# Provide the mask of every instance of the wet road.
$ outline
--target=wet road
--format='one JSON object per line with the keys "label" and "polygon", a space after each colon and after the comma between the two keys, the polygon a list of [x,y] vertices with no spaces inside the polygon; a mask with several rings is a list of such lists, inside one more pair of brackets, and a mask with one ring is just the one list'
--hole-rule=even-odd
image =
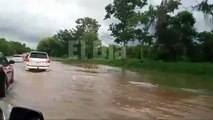
{"label": "wet road", "polygon": [[143,76],[136,73],[119,69],[103,66],[94,66],[82,65],[82,67],[76,67],[63,64],[59,62],[52,62],[50,72],[25,72],[23,63],[18,63],[14,65],[15,71],[15,83],[9,88],[8,96],[1,101],[6,106],[26,106],[38,109],[43,112],[46,119],[172,119],[170,118],[179,119],[212,119],[213,113],[213,96],[195,95],[185,92],[163,88],[146,83],[140,83],[136,81]]}

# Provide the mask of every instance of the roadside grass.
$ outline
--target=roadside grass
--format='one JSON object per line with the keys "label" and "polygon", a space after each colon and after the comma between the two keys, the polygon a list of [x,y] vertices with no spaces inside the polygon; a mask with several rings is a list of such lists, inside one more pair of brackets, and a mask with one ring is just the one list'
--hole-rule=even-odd
{"label": "roadside grass", "polygon": [[147,60],[143,61],[143,62],[137,59],[118,60],[114,60],[98,59],[96,60],[63,60],[64,63],[75,64],[81,63],[90,64],[100,64],[118,67],[134,70],[138,71],[143,70],[155,71],[159,72],[174,73],[179,73],[197,75],[203,75],[212,76],[213,78],[213,64],[209,63],[196,63],[178,62],[171,62],[153,61]]}
{"label": "roadside grass", "polygon": [[64,57],[65,58],[61,57],[50,57],[51,60],[56,61],[63,61],[68,59]]}
{"label": "roadside grass", "polygon": [[[197,90],[195,91],[201,93],[205,93],[212,94],[213,96],[213,76],[205,75],[196,75],[180,73],[170,73],[166,72],[150,71],[145,70],[144,72],[139,72],[143,74],[147,74],[150,76],[148,80],[150,80],[147,82],[150,82],[154,84],[157,84],[164,87],[175,88],[188,89],[189,91],[193,90]],[[141,80],[143,80],[142,78]]]}

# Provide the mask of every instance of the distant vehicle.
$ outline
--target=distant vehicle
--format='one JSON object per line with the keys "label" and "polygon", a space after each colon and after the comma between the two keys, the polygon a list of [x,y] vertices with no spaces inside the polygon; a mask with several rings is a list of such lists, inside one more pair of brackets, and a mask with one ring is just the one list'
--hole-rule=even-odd
{"label": "distant vehicle", "polygon": [[22,54],[15,54],[14,56],[13,54],[12,60],[14,60],[16,62],[23,62],[23,58]]}
{"label": "distant vehicle", "polygon": [[47,70],[45,71],[49,70],[50,63],[50,59],[47,53],[45,52],[41,52],[33,51],[32,53],[31,51],[26,59],[26,63],[25,61],[26,65],[25,66],[25,70],[27,70],[27,71],[32,69],[43,70]]}
{"label": "distant vehicle", "polygon": [[0,97],[5,97],[6,95],[7,90],[10,85],[14,82],[14,70],[12,65],[10,65],[15,63],[16,62],[12,60],[8,61],[6,57],[0,52]]}
{"label": "distant vehicle", "polygon": [[24,53],[26,54],[22,54],[23,60],[24,61],[26,61],[29,55],[29,53]]}

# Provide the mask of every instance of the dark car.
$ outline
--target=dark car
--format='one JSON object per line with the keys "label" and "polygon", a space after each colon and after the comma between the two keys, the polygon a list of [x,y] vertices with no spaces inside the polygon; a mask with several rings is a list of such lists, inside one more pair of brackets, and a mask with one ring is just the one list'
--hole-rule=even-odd
{"label": "dark car", "polygon": [[10,65],[16,63],[12,60],[8,61],[6,57],[0,52],[0,97],[5,97],[6,95],[7,90],[10,85],[14,82],[14,70],[12,65]]}

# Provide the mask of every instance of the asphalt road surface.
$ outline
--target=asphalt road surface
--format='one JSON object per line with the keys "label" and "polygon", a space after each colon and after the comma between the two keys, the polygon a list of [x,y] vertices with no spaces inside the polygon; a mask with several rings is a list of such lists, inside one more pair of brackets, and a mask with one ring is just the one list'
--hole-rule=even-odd
{"label": "asphalt road surface", "polygon": [[122,70],[118,68],[106,67],[108,66],[84,65],[78,67],[66,65],[59,62],[52,62],[51,67],[49,72],[35,72],[37,71],[28,72],[24,70],[24,63],[18,63],[14,65],[15,71],[15,82],[9,89],[7,97],[1,100],[1,104],[8,108],[12,106],[25,106],[37,109],[43,112],[45,118],[48,119],[172,119],[170,118],[179,119],[212,119],[213,113],[213,96],[195,95],[184,92],[179,92],[175,90],[170,90],[146,83],[142,83],[136,82],[139,77],[144,76],[133,72]]}

